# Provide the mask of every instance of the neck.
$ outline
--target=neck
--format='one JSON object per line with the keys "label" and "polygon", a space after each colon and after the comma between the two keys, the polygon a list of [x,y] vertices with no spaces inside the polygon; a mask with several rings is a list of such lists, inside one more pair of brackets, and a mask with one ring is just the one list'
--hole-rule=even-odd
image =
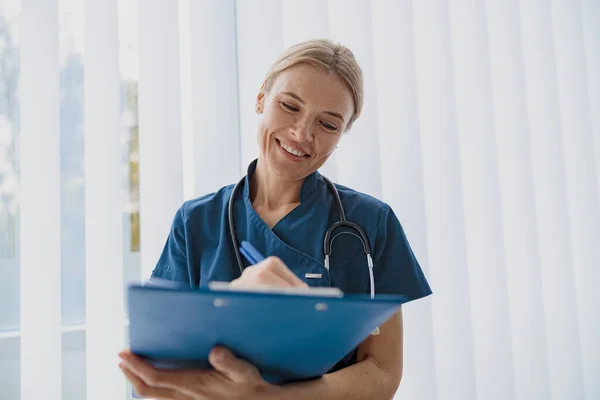
{"label": "neck", "polygon": [[288,181],[269,173],[263,161],[259,158],[256,167],[256,169],[250,181],[250,198],[253,205],[258,205],[270,210],[275,210],[300,203],[300,192],[303,182],[301,181]]}

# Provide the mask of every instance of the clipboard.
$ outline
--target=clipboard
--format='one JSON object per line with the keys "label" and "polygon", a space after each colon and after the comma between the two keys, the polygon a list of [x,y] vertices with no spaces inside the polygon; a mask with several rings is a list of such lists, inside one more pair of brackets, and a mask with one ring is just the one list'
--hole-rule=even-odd
{"label": "clipboard", "polygon": [[208,359],[209,352],[216,345],[225,346],[237,356],[255,365],[265,380],[274,384],[318,378],[326,373],[370,335],[372,331],[387,321],[410,298],[402,295],[379,295],[372,299],[367,295],[351,295],[333,296],[329,294],[261,292],[240,290],[178,289],[132,284],[128,289],[129,334],[131,351],[158,368],[211,368]]}

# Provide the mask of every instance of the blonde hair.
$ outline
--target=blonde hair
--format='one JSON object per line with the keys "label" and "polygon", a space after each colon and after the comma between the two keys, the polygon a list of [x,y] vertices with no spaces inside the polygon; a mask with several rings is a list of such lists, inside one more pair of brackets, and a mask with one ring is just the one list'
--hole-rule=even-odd
{"label": "blonde hair", "polygon": [[340,44],[327,39],[315,39],[302,42],[287,48],[273,64],[267,73],[264,83],[264,88],[265,92],[269,92],[276,78],[283,72],[288,69],[303,63],[311,65],[337,75],[344,83],[350,91],[353,98],[354,112],[348,123],[346,129],[349,129],[359,116],[362,110],[364,98],[363,85],[363,78],[362,71],[355,58],[353,53],[347,48]]}

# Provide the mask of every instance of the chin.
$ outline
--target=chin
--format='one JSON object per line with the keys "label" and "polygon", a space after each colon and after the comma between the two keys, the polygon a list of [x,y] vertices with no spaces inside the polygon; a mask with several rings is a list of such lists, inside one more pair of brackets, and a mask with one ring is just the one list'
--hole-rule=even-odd
{"label": "chin", "polygon": [[270,170],[283,179],[293,181],[302,180],[316,170],[318,169],[313,165],[313,161],[309,158],[301,161],[292,161],[277,153],[279,149],[274,149],[276,154],[271,154],[268,160],[267,164]]}

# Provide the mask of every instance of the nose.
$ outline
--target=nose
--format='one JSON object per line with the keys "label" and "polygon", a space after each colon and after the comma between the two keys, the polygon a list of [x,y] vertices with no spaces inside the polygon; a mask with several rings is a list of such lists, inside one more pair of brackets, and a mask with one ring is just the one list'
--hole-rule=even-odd
{"label": "nose", "polygon": [[312,142],[314,139],[314,135],[312,127],[309,118],[302,118],[297,121],[296,125],[293,130],[293,133],[298,139],[300,141]]}

